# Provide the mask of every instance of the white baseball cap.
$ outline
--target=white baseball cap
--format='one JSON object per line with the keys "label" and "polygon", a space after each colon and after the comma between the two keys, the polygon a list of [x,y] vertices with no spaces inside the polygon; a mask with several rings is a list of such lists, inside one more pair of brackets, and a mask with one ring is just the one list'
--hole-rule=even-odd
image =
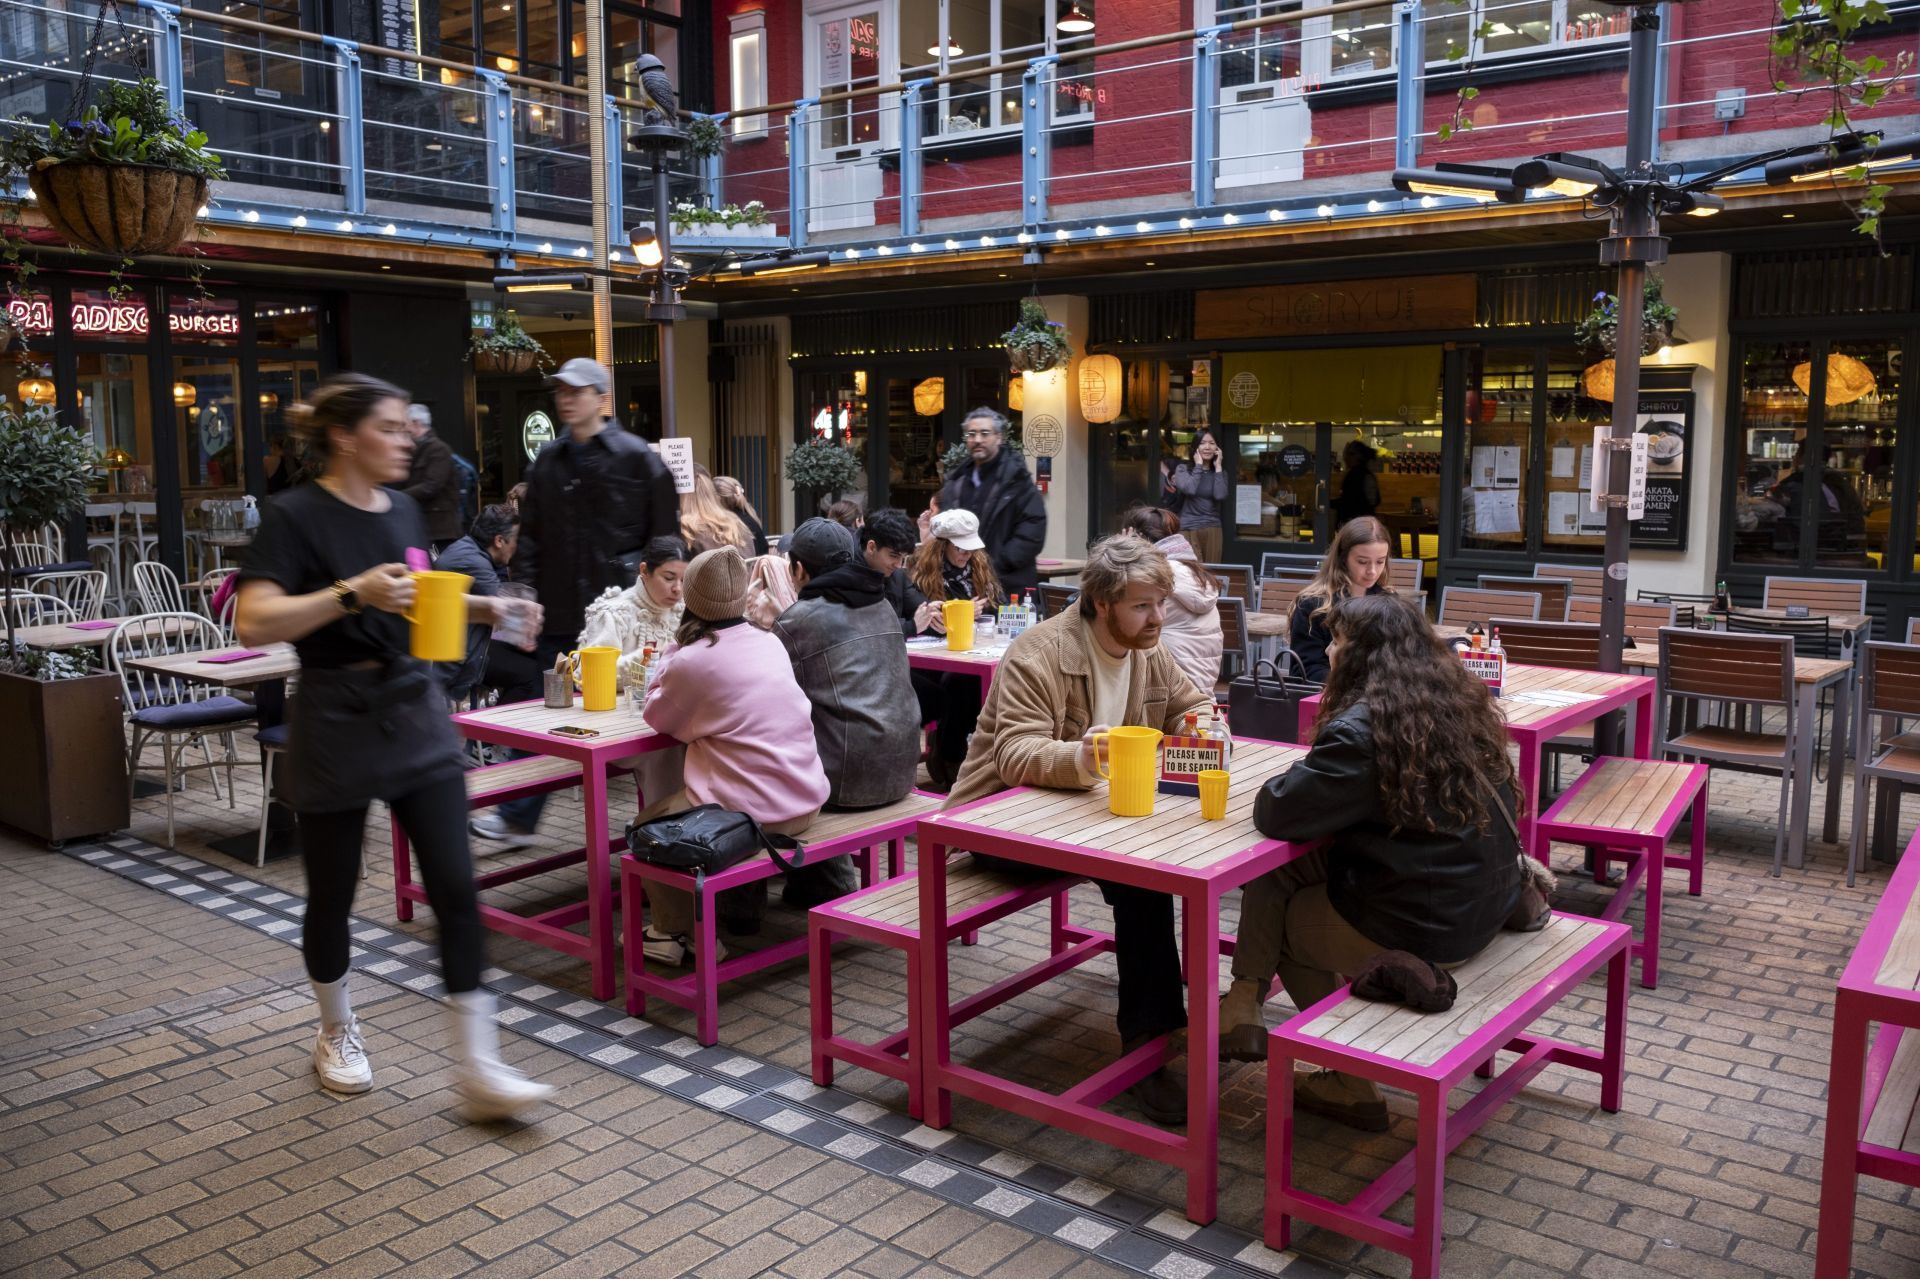
{"label": "white baseball cap", "polygon": [[970,551],[983,550],[985,545],[979,534],[979,519],[973,512],[961,509],[940,512],[934,516],[930,526],[931,535],[946,540],[962,550]]}

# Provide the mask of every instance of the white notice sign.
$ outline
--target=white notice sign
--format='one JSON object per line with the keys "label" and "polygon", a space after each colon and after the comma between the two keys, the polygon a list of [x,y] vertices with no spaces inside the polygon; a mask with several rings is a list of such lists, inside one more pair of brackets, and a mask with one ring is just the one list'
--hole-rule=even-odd
{"label": "white notice sign", "polygon": [[1235,520],[1238,525],[1259,525],[1262,519],[1262,487],[1258,484],[1241,484],[1235,486]]}
{"label": "white notice sign", "polygon": [[1642,519],[1645,513],[1646,486],[1649,458],[1648,448],[1651,436],[1637,432],[1632,438],[1630,469],[1630,484],[1628,494],[1628,518],[1635,521]]}
{"label": "white notice sign", "polygon": [[673,475],[676,492],[682,494],[694,492],[694,471],[693,442],[689,437],[670,437],[660,440],[657,446],[659,453]]}

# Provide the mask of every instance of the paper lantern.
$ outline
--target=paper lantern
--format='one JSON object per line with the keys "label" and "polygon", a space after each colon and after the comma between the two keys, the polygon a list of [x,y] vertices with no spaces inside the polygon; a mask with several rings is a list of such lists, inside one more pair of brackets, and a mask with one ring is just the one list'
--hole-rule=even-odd
{"label": "paper lantern", "polygon": [[1009,380],[1007,400],[1009,409],[1014,412],[1024,412],[1025,375],[1021,374],[1014,374]]}
{"label": "paper lantern", "polygon": [[276,411],[279,407],[280,402],[278,394],[270,391],[260,393],[259,402],[263,411],[269,413]]}
{"label": "paper lantern", "polygon": [[56,394],[55,384],[49,379],[36,376],[25,379],[16,388],[22,403],[29,406],[51,404]]}
{"label": "paper lantern", "polygon": [[[1854,402],[1877,390],[1877,380],[1869,367],[1855,357],[1833,352],[1827,359],[1827,373],[1823,399],[1828,407]],[[1801,362],[1791,372],[1792,383],[1805,395],[1810,395],[1811,362]]]}
{"label": "paper lantern", "polygon": [[1615,361],[1608,358],[1591,366],[1582,373],[1582,384],[1584,393],[1590,398],[1611,403],[1614,398],[1615,380]]}
{"label": "paper lantern", "polygon": [[926,417],[938,416],[944,409],[944,377],[932,377],[919,382],[913,389],[913,403],[915,411],[918,415]]}
{"label": "paper lantern", "polygon": [[867,394],[868,382],[866,371],[854,371],[854,387],[856,395],[863,397]]}
{"label": "paper lantern", "polygon": [[197,399],[197,391],[193,385],[185,382],[175,382],[172,387],[172,398],[176,407],[189,407],[195,404]]}
{"label": "paper lantern", "polygon": [[1123,396],[1123,369],[1119,358],[1109,354],[1090,356],[1082,360],[1079,369],[1081,411],[1088,423],[1104,423],[1113,421],[1121,412]]}
{"label": "paper lantern", "polygon": [[107,450],[103,455],[103,464],[109,471],[122,471],[132,464],[132,458],[128,451],[119,447],[114,447]]}

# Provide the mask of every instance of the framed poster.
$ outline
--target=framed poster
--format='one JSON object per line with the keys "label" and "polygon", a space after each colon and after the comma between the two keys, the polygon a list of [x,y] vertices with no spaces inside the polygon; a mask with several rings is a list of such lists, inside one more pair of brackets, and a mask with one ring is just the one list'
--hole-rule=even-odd
{"label": "framed poster", "polygon": [[1688,476],[1691,470],[1695,395],[1689,391],[1650,391],[1640,394],[1635,432],[1646,437],[1645,514],[1632,525],[1631,545],[1636,548],[1686,550],[1689,519]]}

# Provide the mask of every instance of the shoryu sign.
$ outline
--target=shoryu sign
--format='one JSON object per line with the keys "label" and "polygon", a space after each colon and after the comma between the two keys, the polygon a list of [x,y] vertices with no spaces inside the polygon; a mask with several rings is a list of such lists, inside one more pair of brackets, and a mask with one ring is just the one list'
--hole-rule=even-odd
{"label": "shoryu sign", "polygon": [[523,444],[528,461],[535,460],[543,446],[555,438],[554,422],[546,412],[536,409],[524,419],[522,428]]}

